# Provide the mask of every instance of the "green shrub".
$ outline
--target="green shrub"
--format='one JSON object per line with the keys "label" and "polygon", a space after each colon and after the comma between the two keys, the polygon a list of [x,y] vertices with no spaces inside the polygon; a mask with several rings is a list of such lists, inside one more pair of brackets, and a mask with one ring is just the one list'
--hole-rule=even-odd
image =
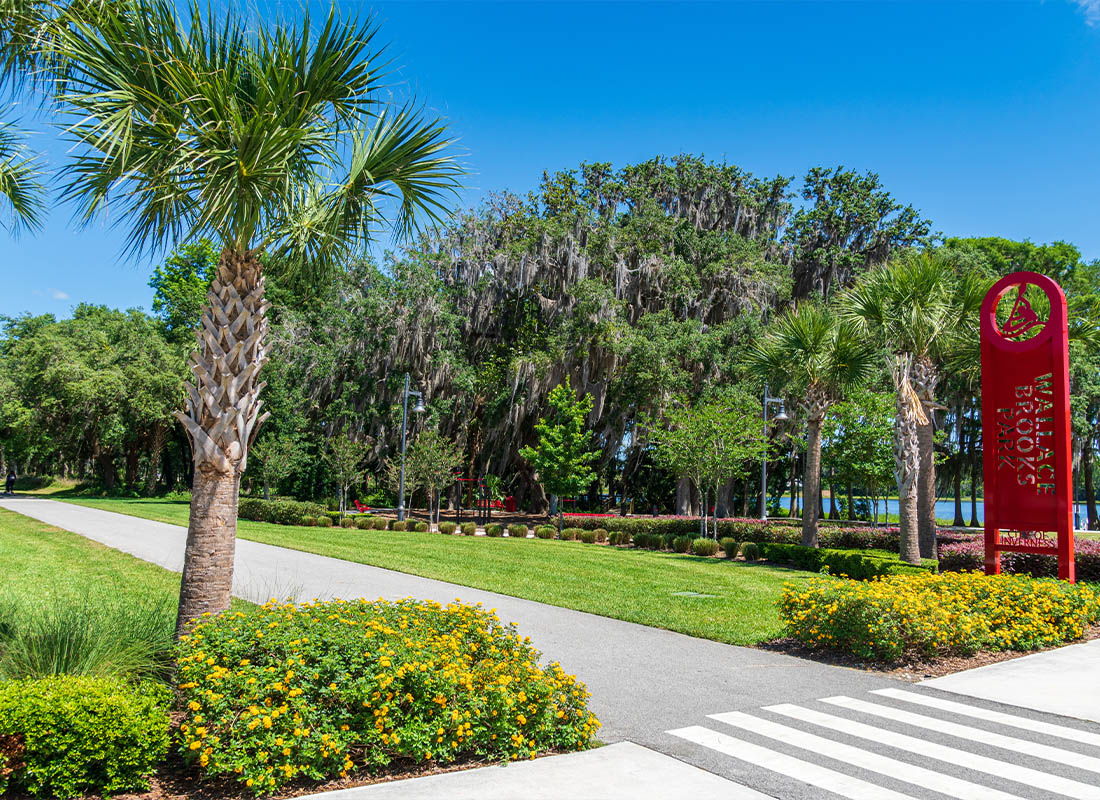
{"label": "green shrub", "polygon": [[581,530],[578,535],[578,538],[584,543],[591,544],[596,542],[596,535],[594,530]]}
{"label": "green shrub", "polygon": [[905,656],[922,658],[971,654],[982,649],[1023,651],[1058,645],[1080,638],[1088,626],[1100,620],[1100,594],[1087,584],[1070,584],[1052,579],[1005,575],[989,576],[974,572],[934,574],[925,570],[917,574],[891,575],[861,582],[825,575],[785,586],[779,606],[788,634],[809,646],[838,649],[866,659],[891,663]]}
{"label": "green shrub", "polygon": [[544,525],[535,527],[535,534],[538,539],[553,539],[556,535],[556,528],[549,525]]}
{"label": "green shrub", "polygon": [[58,676],[0,683],[0,739],[17,736],[24,745],[10,777],[10,784],[38,797],[70,798],[92,793],[105,796],[148,788],[148,778],[166,753],[169,743],[169,717],[170,691],[164,686],[149,683],[136,688],[120,680],[75,676]]}
{"label": "green shrub", "polygon": [[472,536],[476,535],[476,531],[477,527],[475,522],[465,522],[461,524],[461,531],[464,536]]}
{"label": "green shrub", "polygon": [[238,505],[238,516],[242,519],[280,524],[293,525],[299,524],[303,516],[319,516],[325,513],[324,507],[317,503],[303,502],[288,500],[265,500],[257,498],[240,498]]}
{"label": "green shrub", "polygon": [[723,537],[719,543],[724,553],[724,557],[731,560],[737,557],[741,544],[731,537]]}
{"label": "green shrub", "polygon": [[758,561],[761,557],[761,550],[760,545],[751,541],[742,543],[741,548],[741,554],[745,561]]}
{"label": "green shrub", "polygon": [[320,780],[361,771],[373,771],[388,764],[448,763],[465,758],[494,761],[528,758],[548,749],[574,750],[586,748],[599,724],[585,706],[587,691],[555,663],[540,667],[540,654],[490,612],[479,607],[406,600],[395,603],[339,600],[295,605],[273,603],[203,621],[180,645],[180,678],[186,717],[180,725],[182,753],[212,778],[225,777],[242,782],[258,795],[303,777]]}
{"label": "green shrub", "polygon": [[389,527],[391,531],[405,531],[407,527],[407,521],[391,520]]}
{"label": "green shrub", "polygon": [[318,527],[329,528],[333,526],[333,521],[331,517],[326,515],[327,516],[321,516],[317,518],[316,523]]}
{"label": "green shrub", "polygon": [[526,538],[528,534],[528,527],[524,524],[513,524],[508,527],[509,536],[512,538]]}
{"label": "green shrub", "polygon": [[679,535],[670,533],[659,536],[661,549],[675,550],[675,541],[680,538],[686,538],[690,541],[695,536],[693,534],[682,537]]}
{"label": "green shrub", "polygon": [[332,521],[334,525],[338,525],[341,519],[343,518],[339,511],[333,510],[325,511],[325,515]]}
{"label": "green shrub", "polygon": [[372,521],[372,528],[375,530],[382,531],[387,529],[388,525],[388,520],[382,517],[375,517]]}
{"label": "green shrub", "polygon": [[601,543],[607,542],[609,537],[609,533],[606,529],[600,528],[594,530],[595,537],[595,541]]}
{"label": "green shrub", "polygon": [[693,540],[692,536],[675,536],[671,543],[671,549],[677,553],[686,553],[691,549]]}
{"label": "green shrub", "polygon": [[423,521],[415,523],[415,532],[430,532],[430,523]]}
{"label": "green shrub", "polygon": [[565,541],[576,541],[582,532],[581,529],[574,527],[563,528],[561,535],[561,539]]}
{"label": "green shrub", "polygon": [[345,516],[340,522],[340,527],[347,529],[356,528],[356,520],[349,516]]}
{"label": "green shrub", "polygon": [[438,530],[440,534],[453,535],[459,525],[452,521],[443,521],[438,524]]}
{"label": "green shrub", "polygon": [[504,526],[499,523],[492,523],[485,526],[485,532],[487,536],[495,538],[503,536],[504,530]]}
{"label": "green shrub", "polygon": [[368,517],[360,517],[355,520],[355,527],[360,530],[372,530],[373,520]]}
{"label": "green shrub", "polygon": [[303,526],[309,527],[313,527],[317,525],[317,518],[314,516],[307,516],[302,516],[300,523]]}
{"label": "green shrub", "polygon": [[777,563],[788,564],[798,569],[819,572],[826,571],[833,575],[844,576],[857,580],[864,580],[901,571],[904,566],[912,570],[935,571],[935,563],[931,561],[921,566],[903,564],[897,556],[881,557],[856,551],[806,547],[801,545],[771,543],[760,546],[764,558]]}
{"label": "green shrub", "polygon": [[611,545],[617,545],[624,544],[626,535],[624,532],[618,531],[610,531],[608,534],[608,540]]}
{"label": "green shrub", "polygon": [[697,538],[692,541],[691,546],[692,552],[697,556],[712,556],[716,554],[719,548],[719,544],[716,540],[708,538]]}

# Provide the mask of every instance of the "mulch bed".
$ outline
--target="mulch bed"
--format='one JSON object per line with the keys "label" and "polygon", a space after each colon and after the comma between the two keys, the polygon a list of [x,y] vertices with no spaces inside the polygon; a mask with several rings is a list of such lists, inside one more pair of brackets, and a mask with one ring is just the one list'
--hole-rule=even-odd
{"label": "mulch bed", "polygon": [[[781,653],[830,665],[863,670],[910,682],[917,682],[991,664],[1014,659],[1048,650],[1058,649],[1061,645],[1030,651],[983,651],[970,656],[951,656],[929,661],[916,659],[890,664],[864,661],[853,655],[833,650],[811,649],[791,637],[772,640],[756,645],[759,649]],[[1100,639],[1100,623],[1088,629],[1080,640],[1071,644]]]}

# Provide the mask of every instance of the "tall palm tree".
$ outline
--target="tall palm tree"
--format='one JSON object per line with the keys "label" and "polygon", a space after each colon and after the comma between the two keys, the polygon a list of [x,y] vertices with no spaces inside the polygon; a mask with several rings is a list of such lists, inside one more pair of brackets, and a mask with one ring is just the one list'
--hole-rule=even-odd
{"label": "tall palm tree", "polygon": [[439,220],[457,186],[459,170],[447,152],[450,143],[444,125],[409,107],[391,108],[383,95],[382,54],[372,46],[377,30],[372,24],[338,20],[334,8],[316,29],[306,8],[298,22],[266,21],[250,31],[237,12],[202,11],[195,1],[181,10],[182,22],[169,0],[123,0],[93,21],[74,19],[61,40],[60,103],[74,121],[66,130],[77,148],[66,168],[63,196],[77,201],[86,222],[111,209],[115,222],[126,227],[130,252],[146,252],[205,236],[221,245],[220,259],[201,320],[198,350],[192,354],[186,411],[176,413],[191,441],[195,469],[177,631],[182,632],[194,617],[228,609],[232,582],[239,481],[251,444],[263,419],[260,372],[267,357],[264,255],[322,277],[361,254],[375,226],[391,212],[398,233],[411,233],[419,219]]}
{"label": "tall palm tree", "polygon": [[0,121],[0,227],[15,232],[22,228],[37,228],[41,225],[44,209],[43,197],[44,187],[40,179],[39,159],[31,153],[12,123]]}
{"label": "tall palm tree", "polygon": [[965,273],[960,276],[951,257],[939,251],[908,252],[865,274],[842,300],[843,314],[869,336],[880,342],[891,354],[891,371],[896,395],[894,451],[901,533],[901,556],[910,563],[919,563],[921,557],[934,558],[936,544],[934,441],[933,413],[938,407],[934,398],[943,360],[957,352],[961,343],[977,337],[978,314],[985,287],[981,277]]}
{"label": "tall palm tree", "polygon": [[747,357],[749,367],[801,406],[806,419],[807,439],[803,484],[802,545],[818,547],[818,528],[821,491],[821,442],[822,426],[828,409],[864,381],[872,371],[877,353],[864,336],[859,335],[854,325],[841,319],[831,307],[804,303],[779,318],[764,337],[751,348]]}

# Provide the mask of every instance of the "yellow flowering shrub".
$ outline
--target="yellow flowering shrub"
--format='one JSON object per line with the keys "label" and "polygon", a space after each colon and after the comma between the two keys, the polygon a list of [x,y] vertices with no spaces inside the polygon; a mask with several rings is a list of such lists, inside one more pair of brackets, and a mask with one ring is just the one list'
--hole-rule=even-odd
{"label": "yellow flowering shrub", "polygon": [[467,758],[506,760],[532,757],[542,750],[586,748],[600,724],[586,706],[589,692],[555,662],[541,667],[538,652],[515,629],[481,607],[405,600],[398,603],[332,600],[299,604],[271,602],[251,610],[205,618],[180,643],[178,681],[185,714],[179,729],[182,753],[210,776],[230,776],[260,795],[298,778],[328,779],[362,770],[374,771],[395,760],[444,763]]}
{"label": "yellow flowering shrub", "polygon": [[979,650],[1029,650],[1060,644],[1081,637],[1086,627],[1100,619],[1100,594],[1088,585],[1014,575],[987,576],[976,572],[935,574],[927,573],[888,575],[865,582],[827,576],[785,586],[778,606],[788,634],[810,647],[841,649],[862,658],[879,661],[895,661],[904,656],[928,657],[971,654]]}

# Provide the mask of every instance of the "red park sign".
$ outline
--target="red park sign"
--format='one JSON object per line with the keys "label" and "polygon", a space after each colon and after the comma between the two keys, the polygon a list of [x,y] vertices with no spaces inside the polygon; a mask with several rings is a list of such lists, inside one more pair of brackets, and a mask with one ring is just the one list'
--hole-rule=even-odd
{"label": "red park sign", "polygon": [[[1002,551],[1057,555],[1059,578],[1075,581],[1072,512],[1072,463],[1071,459],[1067,313],[1064,292],[1054,280],[1034,272],[1016,272],[1002,278],[989,290],[982,305],[980,321],[983,448],[984,452],[985,574],[999,574]],[[998,307],[1011,302],[1006,316],[1002,307],[998,323]]]}

